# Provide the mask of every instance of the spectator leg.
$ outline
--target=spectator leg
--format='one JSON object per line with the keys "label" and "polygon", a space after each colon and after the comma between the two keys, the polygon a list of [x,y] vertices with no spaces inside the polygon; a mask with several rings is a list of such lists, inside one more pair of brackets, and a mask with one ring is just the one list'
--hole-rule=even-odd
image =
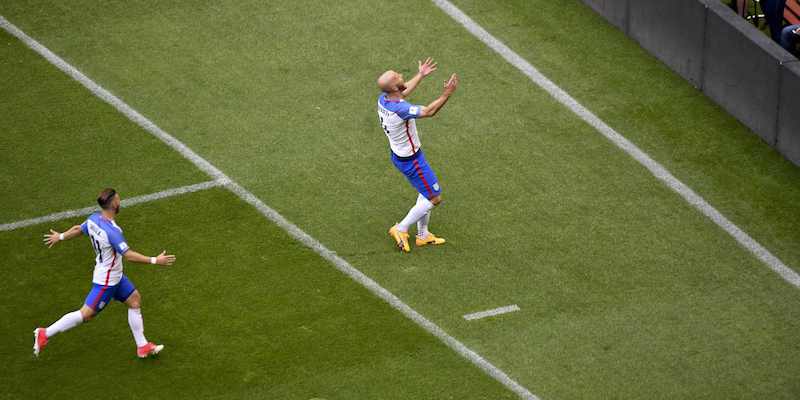
{"label": "spectator leg", "polygon": [[793,54],[797,55],[796,45],[800,36],[792,32],[800,27],[800,24],[796,25],[791,25],[786,27],[781,31],[780,38],[780,45],[788,51]]}

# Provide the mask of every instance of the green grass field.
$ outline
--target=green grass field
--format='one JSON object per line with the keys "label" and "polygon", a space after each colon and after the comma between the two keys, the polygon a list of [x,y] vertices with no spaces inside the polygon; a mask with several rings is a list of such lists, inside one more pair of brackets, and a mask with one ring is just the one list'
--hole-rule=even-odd
{"label": "green grass field", "polygon": [[[10,0],[0,4],[1,15],[187,145],[277,211],[542,399],[613,398],[794,399],[800,397],[800,293],[713,223],[428,1],[268,2],[71,2]],[[151,255],[165,247],[179,257],[172,268],[127,264],[126,271],[142,293],[146,335],[168,346],[157,359],[138,361],[122,305],[112,305],[96,320],[55,337],[38,361],[31,356],[31,331],[79,307],[90,286],[92,252],[83,238],[46,249],[39,240],[49,227],[64,230],[80,218],[0,232],[1,271],[0,399],[84,398],[113,387],[114,398],[328,399],[512,399],[516,395],[290,236],[228,190],[217,188],[125,208],[118,219],[132,248]],[[578,1],[512,0],[493,2],[455,0],[457,6],[670,171],[790,267],[800,268],[800,171],[726,113]],[[111,186],[130,197],[210,180],[203,172],[4,31],[0,32],[0,184],[0,224],[90,205],[100,187]],[[459,72],[463,84],[437,118],[418,122],[427,156],[440,178],[445,203],[433,212],[432,231],[448,239],[447,245],[398,255],[385,231],[411,207],[416,195],[393,167],[375,113],[375,76],[392,67],[412,76],[417,60],[430,54],[441,68],[411,99],[424,104],[435,96],[448,73]],[[519,312],[467,322],[464,314],[517,303]]]}

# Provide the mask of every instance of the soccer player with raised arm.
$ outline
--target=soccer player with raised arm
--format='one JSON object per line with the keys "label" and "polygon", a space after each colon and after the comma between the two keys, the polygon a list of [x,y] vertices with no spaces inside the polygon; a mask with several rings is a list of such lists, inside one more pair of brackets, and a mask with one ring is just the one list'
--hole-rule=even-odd
{"label": "soccer player with raised arm", "polygon": [[120,197],[115,190],[109,188],[102,191],[99,195],[97,201],[102,211],[92,214],[82,225],[77,225],[62,233],[57,232],[51,229],[49,234],[44,235],[44,243],[50,247],[61,241],[71,239],[82,234],[87,236],[96,255],[93,279],[93,286],[80,309],[66,314],[47,328],[38,328],[34,330],[34,355],[38,356],[53,336],[87,322],[104,309],[112,299],[125,303],[128,308],[128,320],[137,348],[138,357],[145,358],[159,353],[165,347],[147,341],[144,335],[143,320],[140,306],[141,302],[141,295],[130,280],[123,273],[123,258],[130,262],[165,265],[171,265],[175,260],[175,255],[167,255],[165,251],[154,257],[148,257],[130,249],[123,236],[121,228],[113,221],[120,209]]}
{"label": "soccer player with raised arm", "polygon": [[418,73],[408,82],[404,82],[403,75],[391,70],[383,73],[378,79],[377,84],[382,92],[378,98],[378,114],[382,128],[389,140],[392,161],[396,168],[404,175],[419,194],[416,203],[401,221],[390,228],[389,233],[401,252],[410,252],[409,236],[408,232],[411,225],[417,223],[417,234],[415,242],[418,247],[430,244],[439,245],[445,243],[445,239],[437,237],[428,230],[431,210],[441,202],[441,190],[437,177],[429,165],[421,149],[421,144],[414,119],[434,117],[446,103],[458,86],[458,76],[454,74],[444,83],[443,94],[426,106],[410,104],[404,100],[415,90],[423,78],[436,71],[437,65],[428,57],[424,62],[418,61]]}

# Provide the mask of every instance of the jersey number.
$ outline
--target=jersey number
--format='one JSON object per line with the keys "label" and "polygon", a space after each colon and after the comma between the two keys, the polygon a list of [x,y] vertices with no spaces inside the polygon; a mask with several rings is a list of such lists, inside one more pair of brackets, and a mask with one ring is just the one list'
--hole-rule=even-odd
{"label": "jersey number", "polygon": [[99,262],[103,261],[102,257],[102,253],[100,248],[100,244],[94,236],[90,235],[90,240],[92,244],[93,248],[98,256]]}
{"label": "jersey number", "polygon": [[379,116],[380,122],[383,129],[388,136],[390,133],[387,126],[384,123],[384,121],[382,117],[383,116]]}

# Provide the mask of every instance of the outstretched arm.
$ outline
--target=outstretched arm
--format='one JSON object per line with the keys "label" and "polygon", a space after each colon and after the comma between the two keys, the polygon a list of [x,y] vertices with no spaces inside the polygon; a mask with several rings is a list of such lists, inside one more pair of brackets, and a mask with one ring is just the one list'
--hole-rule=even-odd
{"label": "outstretched arm", "polygon": [[408,97],[416,88],[423,78],[429,75],[434,72],[437,68],[437,64],[433,62],[432,58],[428,57],[424,62],[418,60],[418,73],[410,80],[405,83],[406,89],[402,93],[403,97]]}
{"label": "outstretched arm", "polygon": [[168,265],[172,265],[177,258],[173,255],[167,255],[165,250],[161,252],[158,256],[152,257],[145,256],[131,249],[125,252],[124,257],[126,261],[138,263],[149,264]]}
{"label": "outstretched arm", "polygon": [[79,236],[81,233],[81,229],[80,225],[75,225],[66,231],[62,233],[56,231],[50,228],[50,233],[44,235],[44,243],[50,248],[60,241],[70,239]]}
{"label": "outstretched arm", "polygon": [[439,97],[424,108],[420,114],[420,118],[432,117],[436,115],[441,108],[445,105],[457,87],[459,82],[457,74],[452,74],[449,80],[444,83],[443,93]]}

